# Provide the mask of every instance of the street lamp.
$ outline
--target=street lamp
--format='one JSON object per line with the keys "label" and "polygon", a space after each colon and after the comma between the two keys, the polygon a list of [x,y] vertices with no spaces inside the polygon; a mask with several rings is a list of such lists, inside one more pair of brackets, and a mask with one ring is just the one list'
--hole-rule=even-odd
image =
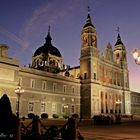
{"label": "street lamp", "polygon": [[135,49],[133,52],[133,57],[135,61],[136,64],[140,65],[140,53]]}
{"label": "street lamp", "polygon": [[19,117],[19,113],[20,101],[20,97],[23,92],[24,94],[24,88],[23,90],[18,82],[18,86],[15,90],[15,94],[16,93],[18,98],[17,105],[17,112],[16,112],[18,119]]}

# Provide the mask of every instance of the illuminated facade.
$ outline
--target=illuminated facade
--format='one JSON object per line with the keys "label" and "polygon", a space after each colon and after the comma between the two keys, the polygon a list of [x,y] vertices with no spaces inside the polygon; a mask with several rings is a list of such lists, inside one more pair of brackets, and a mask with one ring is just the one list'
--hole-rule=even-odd
{"label": "illuminated facade", "polygon": [[40,116],[44,112],[48,113],[49,117],[52,117],[53,114],[59,114],[61,117],[65,114],[70,115],[74,113],[78,114],[83,118],[90,118],[97,114],[119,113],[126,114],[131,114],[131,96],[129,86],[129,73],[127,64],[126,51],[125,47],[121,40],[120,34],[118,32],[117,40],[114,49],[110,43],[107,44],[104,54],[100,55],[97,42],[98,39],[95,27],[92,23],[89,12],[84,26],[83,26],[81,34],[81,44],[80,65],[72,68],[63,64],[62,56],[58,49],[52,45],[50,32],[50,28],[44,45],[38,48],[35,52],[32,58],[32,65],[29,67],[23,67],[19,65],[18,61],[11,58],[7,55],[8,47],[2,43],[0,46],[0,94],[7,93],[10,98],[11,103],[13,111],[16,112],[16,103],[17,99],[16,95],[14,91],[19,83],[25,91],[23,95],[21,95],[20,108],[20,115],[25,116],[31,112]]}
{"label": "illuminated facade", "polygon": [[131,98],[131,114],[138,115],[140,115],[140,93],[132,91],[131,94],[132,95]]}

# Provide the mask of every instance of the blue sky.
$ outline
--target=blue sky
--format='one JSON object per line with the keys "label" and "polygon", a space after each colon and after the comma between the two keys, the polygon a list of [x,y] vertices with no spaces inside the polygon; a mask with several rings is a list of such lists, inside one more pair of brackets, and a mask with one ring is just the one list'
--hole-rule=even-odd
{"label": "blue sky", "polygon": [[33,54],[36,49],[44,44],[46,35],[47,35],[49,24],[51,27],[51,31],[52,41],[53,45],[59,49],[63,57],[63,62],[68,65],[75,66],[79,65],[80,50],[81,46],[81,41],[80,36],[82,28],[85,23],[87,15],[87,7],[90,6],[91,12],[90,12],[92,20],[97,32],[98,38],[98,47],[101,53],[103,52],[109,41],[113,45],[115,44],[117,36],[117,32],[116,30],[119,25],[120,29],[120,32],[122,40],[126,48],[127,52],[128,61],[128,65],[130,73],[130,86],[131,90],[138,91],[140,92],[140,75],[139,77],[140,70],[140,66],[135,64],[132,57],[132,53],[135,48],[140,50],[140,28],[139,30],[140,22],[140,0],[67,0],[4,0],[0,0],[0,18],[1,16],[0,25],[0,43],[8,44],[9,48],[9,55],[14,58],[18,59],[21,65],[27,65],[31,63]]}

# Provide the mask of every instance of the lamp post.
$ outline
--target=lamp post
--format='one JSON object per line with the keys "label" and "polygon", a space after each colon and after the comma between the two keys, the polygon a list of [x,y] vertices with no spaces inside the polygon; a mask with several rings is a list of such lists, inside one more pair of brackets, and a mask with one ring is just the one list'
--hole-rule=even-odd
{"label": "lamp post", "polygon": [[139,52],[135,49],[133,52],[133,57],[135,61],[136,64],[140,65],[140,52]]}
{"label": "lamp post", "polygon": [[24,88],[23,90],[18,82],[18,86],[15,90],[15,94],[16,93],[18,98],[17,105],[17,112],[16,112],[18,119],[19,117],[19,113],[20,101],[20,97],[23,92],[24,94]]}

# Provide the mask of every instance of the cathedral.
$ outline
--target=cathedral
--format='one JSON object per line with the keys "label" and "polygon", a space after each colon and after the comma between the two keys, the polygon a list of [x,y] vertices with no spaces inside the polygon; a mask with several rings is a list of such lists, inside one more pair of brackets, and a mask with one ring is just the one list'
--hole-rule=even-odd
{"label": "cathedral", "polygon": [[[18,106],[19,108],[19,115],[26,117],[29,113],[33,113],[39,116],[43,113],[47,113],[50,119],[54,114],[58,114],[60,118],[65,115],[78,114],[81,118],[86,119],[92,118],[94,115],[103,114],[113,114],[118,113],[131,115],[131,92],[129,88],[129,72],[127,62],[126,48],[122,41],[119,31],[116,37],[116,42],[114,46],[108,43],[103,54],[100,54],[98,47],[98,38],[95,26],[93,24],[91,18],[90,13],[88,13],[85,23],[82,28],[81,33],[81,47],[79,59],[79,66],[71,67],[63,64],[63,59],[60,51],[53,45],[49,26],[48,33],[45,39],[45,43],[35,51],[32,57],[32,63],[29,67],[25,66],[21,66],[17,60],[8,56],[8,46],[4,44],[0,44],[0,96],[5,93],[7,94],[10,99],[13,112],[16,113]],[[24,89],[24,93],[22,93],[18,102],[15,90],[19,84]]]}

